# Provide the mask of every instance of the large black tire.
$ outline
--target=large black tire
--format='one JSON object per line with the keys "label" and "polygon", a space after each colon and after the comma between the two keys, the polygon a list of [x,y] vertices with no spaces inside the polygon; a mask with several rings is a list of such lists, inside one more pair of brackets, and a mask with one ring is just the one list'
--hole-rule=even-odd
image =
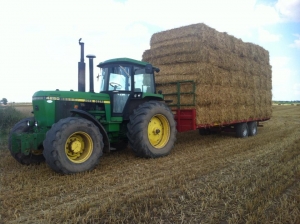
{"label": "large black tire", "polygon": [[241,138],[249,137],[248,136],[248,127],[247,123],[239,123],[235,125],[236,137]]}
{"label": "large black tire", "polygon": [[104,148],[103,138],[98,128],[90,121],[83,118],[75,117],[68,117],[60,120],[52,126],[50,130],[46,133],[46,137],[43,143],[44,147],[43,153],[47,163],[52,169],[59,173],[69,174],[74,173],[92,170],[99,162],[99,160],[103,153],[103,146]]}
{"label": "large black tire", "polygon": [[248,122],[248,135],[250,136],[254,136],[256,135],[258,130],[257,129],[257,122],[255,121],[251,121],[253,122]]}
{"label": "large black tire", "polygon": [[202,128],[201,129],[197,129],[199,130],[199,134],[202,135],[210,135],[211,134],[210,129],[206,129]]}
{"label": "large black tire", "polygon": [[[12,134],[15,133],[27,133],[31,131],[32,131],[30,126],[29,128],[27,125],[27,121],[34,122],[34,118],[33,117],[27,118],[21,120],[17,123],[14,126],[11,130],[10,130],[8,143],[10,152],[13,157],[20,163],[24,165],[37,164],[38,164],[44,161],[45,160],[43,155],[41,152],[39,155],[38,151],[36,154],[31,153],[28,155],[26,155],[20,152],[16,153],[12,151]],[[42,151],[42,147],[40,150]]]}
{"label": "large black tire", "polygon": [[164,103],[157,101],[150,101],[145,103],[144,103],[134,110],[133,114],[129,118],[130,120],[127,126],[128,130],[127,136],[129,141],[130,146],[136,154],[137,156],[145,158],[155,158],[164,156],[169,154],[175,143],[177,130],[176,129],[176,123],[173,115],[171,111]]}

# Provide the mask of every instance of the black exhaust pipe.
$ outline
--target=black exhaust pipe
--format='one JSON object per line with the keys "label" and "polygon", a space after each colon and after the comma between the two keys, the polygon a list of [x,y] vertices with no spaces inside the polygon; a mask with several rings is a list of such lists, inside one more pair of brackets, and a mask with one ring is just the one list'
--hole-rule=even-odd
{"label": "black exhaust pipe", "polygon": [[94,55],[88,55],[85,57],[89,58],[89,71],[90,87],[90,92],[94,93],[94,87],[93,76],[94,78],[93,71],[93,59],[97,57]]}
{"label": "black exhaust pipe", "polygon": [[84,44],[85,43],[81,42],[81,37],[79,40],[79,44],[81,48],[80,61],[79,63],[78,61],[78,91],[83,92],[85,92],[85,70],[84,53]]}

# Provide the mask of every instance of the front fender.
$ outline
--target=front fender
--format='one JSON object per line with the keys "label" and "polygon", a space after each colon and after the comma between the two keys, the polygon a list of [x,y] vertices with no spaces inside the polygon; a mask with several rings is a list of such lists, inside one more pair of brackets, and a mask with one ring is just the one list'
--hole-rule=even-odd
{"label": "front fender", "polygon": [[72,115],[71,116],[73,117],[77,115],[88,120],[92,121],[99,129],[101,134],[102,134],[104,143],[104,151],[109,152],[110,150],[110,142],[106,131],[100,122],[97,120],[90,114],[82,110],[76,109],[75,109],[70,110],[70,111]]}

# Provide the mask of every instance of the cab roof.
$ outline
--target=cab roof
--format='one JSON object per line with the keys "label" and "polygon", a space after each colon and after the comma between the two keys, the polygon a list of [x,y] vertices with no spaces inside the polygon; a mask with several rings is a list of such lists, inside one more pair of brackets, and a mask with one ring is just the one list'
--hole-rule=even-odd
{"label": "cab roof", "polygon": [[110,59],[103,62],[101,62],[96,66],[98,67],[102,67],[106,65],[113,64],[118,63],[116,64],[123,63],[128,63],[140,66],[144,66],[150,63],[147,63],[149,62],[134,60],[136,59],[126,58],[116,58],[114,59]]}

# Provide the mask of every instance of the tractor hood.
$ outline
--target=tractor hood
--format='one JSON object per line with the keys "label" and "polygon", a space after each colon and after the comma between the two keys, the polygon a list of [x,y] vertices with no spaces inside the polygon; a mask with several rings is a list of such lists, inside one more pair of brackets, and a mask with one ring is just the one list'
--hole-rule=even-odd
{"label": "tractor hood", "polygon": [[50,103],[54,101],[68,101],[98,103],[110,103],[110,99],[108,94],[100,93],[83,92],[71,91],[61,91],[58,90],[54,91],[41,91],[35,92],[32,98],[33,101],[38,100],[46,100]]}

